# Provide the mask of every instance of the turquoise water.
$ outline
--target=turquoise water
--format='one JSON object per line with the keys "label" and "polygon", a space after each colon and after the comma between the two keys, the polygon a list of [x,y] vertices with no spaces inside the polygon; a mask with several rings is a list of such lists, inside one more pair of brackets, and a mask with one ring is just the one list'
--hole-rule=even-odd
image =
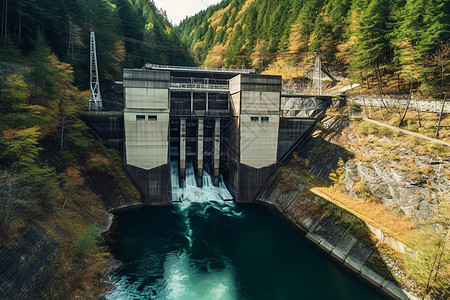
{"label": "turquoise water", "polygon": [[115,287],[112,292],[106,295],[107,299],[178,299],[183,300],[248,299],[386,299],[378,291],[334,261],[305,239],[302,233],[269,208],[257,205],[237,205],[230,201],[209,201],[208,198],[227,198],[229,194],[224,187],[216,188],[208,185],[205,189],[196,188],[192,181],[183,189],[178,188],[178,197],[184,202],[170,207],[144,208],[123,213],[119,216],[117,226],[111,237],[110,250],[121,265],[114,272],[112,281]]}

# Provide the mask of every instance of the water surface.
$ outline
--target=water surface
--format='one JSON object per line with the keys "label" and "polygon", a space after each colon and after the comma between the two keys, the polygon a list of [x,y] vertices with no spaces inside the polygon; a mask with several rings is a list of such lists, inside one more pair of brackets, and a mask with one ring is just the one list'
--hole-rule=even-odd
{"label": "water surface", "polygon": [[115,290],[107,295],[107,299],[178,299],[182,300],[247,299],[386,299],[383,295],[309,243],[300,232],[276,213],[266,207],[257,205],[237,205],[230,201],[216,200],[210,202],[210,198],[220,199],[230,197],[224,186],[215,189],[205,177],[206,188],[202,189],[195,187],[195,181],[189,181],[193,175],[192,169],[187,176],[187,188],[175,187],[178,199],[183,202],[172,207],[144,208],[124,213],[119,217],[117,229],[113,233],[113,241],[110,245],[111,251],[115,258],[121,262],[121,266],[114,272],[113,278]]}

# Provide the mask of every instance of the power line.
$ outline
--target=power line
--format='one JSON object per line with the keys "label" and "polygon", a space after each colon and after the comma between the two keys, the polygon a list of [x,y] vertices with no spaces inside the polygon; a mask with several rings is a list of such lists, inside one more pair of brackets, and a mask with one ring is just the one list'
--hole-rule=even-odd
{"label": "power line", "polygon": [[[295,57],[307,55],[313,53],[313,51],[297,51],[293,52],[271,52],[258,54],[254,53],[248,54],[232,54],[233,58],[234,57],[249,58],[266,58],[289,57]],[[191,52],[187,49],[174,47],[158,44],[152,43],[124,36],[113,34],[110,35],[117,39],[137,44],[150,47],[158,48],[164,50],[168,50],[174,53],[187,54]],[[226,52],[222,55],[226,56],[231,54]]]}
{"label": "power line", "polygon": [[150,43],[145,41],[139,40],[132,38],[127,37],[114,34],[111,33],[111,37],[112,36],[117,39],[126,41],[141,45],[148,46],[161,49],[172,51],[172,52],[189,53],[189,51],[187,49],[179,48],[168,46],[158,44]]}
{"label": "power line", "polygon": [[209,7],[208,3],[207,5],[203,0],[199,0],[204,4],[205,4],[206,7]]}

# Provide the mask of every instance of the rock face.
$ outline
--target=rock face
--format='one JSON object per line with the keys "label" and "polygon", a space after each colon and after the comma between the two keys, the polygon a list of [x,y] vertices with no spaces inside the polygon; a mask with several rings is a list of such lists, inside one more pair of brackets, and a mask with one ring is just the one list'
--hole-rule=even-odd
{"label": "rock face", "polygon": [[358,135],[353,128],[345,128],[331,136],[325,136],[326,140],[337,146],[349,148],[357,154],[355,158],[347,161],[344,165],[345,175],[342,183],[350,196],[355,197],[370,197],[383,202],[391,210],[397,213],[401,211],[417,225],[432,221],[439,213],[439,203],[450,197],[450,177],[447,169],[450,162],[448,157],[437,151],[430,155],[426,155],[414,150],[416,146],[423,147],[415,142],[404,141],[395,136],[380,136],[380,131],[378,134]]}

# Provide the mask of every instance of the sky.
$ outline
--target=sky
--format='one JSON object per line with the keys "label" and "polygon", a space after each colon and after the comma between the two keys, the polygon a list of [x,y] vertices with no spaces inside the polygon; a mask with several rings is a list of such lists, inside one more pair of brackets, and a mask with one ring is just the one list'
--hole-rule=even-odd
{"label": "sky", "polygon": [[159,8],[161,8],[167,12],[168,19],[172,22],[173,25],[177,25],[187,16],[191,16],[200,11],[205,9],[209,6],[220,2],[220,0],[154,0],[155,5]]}

